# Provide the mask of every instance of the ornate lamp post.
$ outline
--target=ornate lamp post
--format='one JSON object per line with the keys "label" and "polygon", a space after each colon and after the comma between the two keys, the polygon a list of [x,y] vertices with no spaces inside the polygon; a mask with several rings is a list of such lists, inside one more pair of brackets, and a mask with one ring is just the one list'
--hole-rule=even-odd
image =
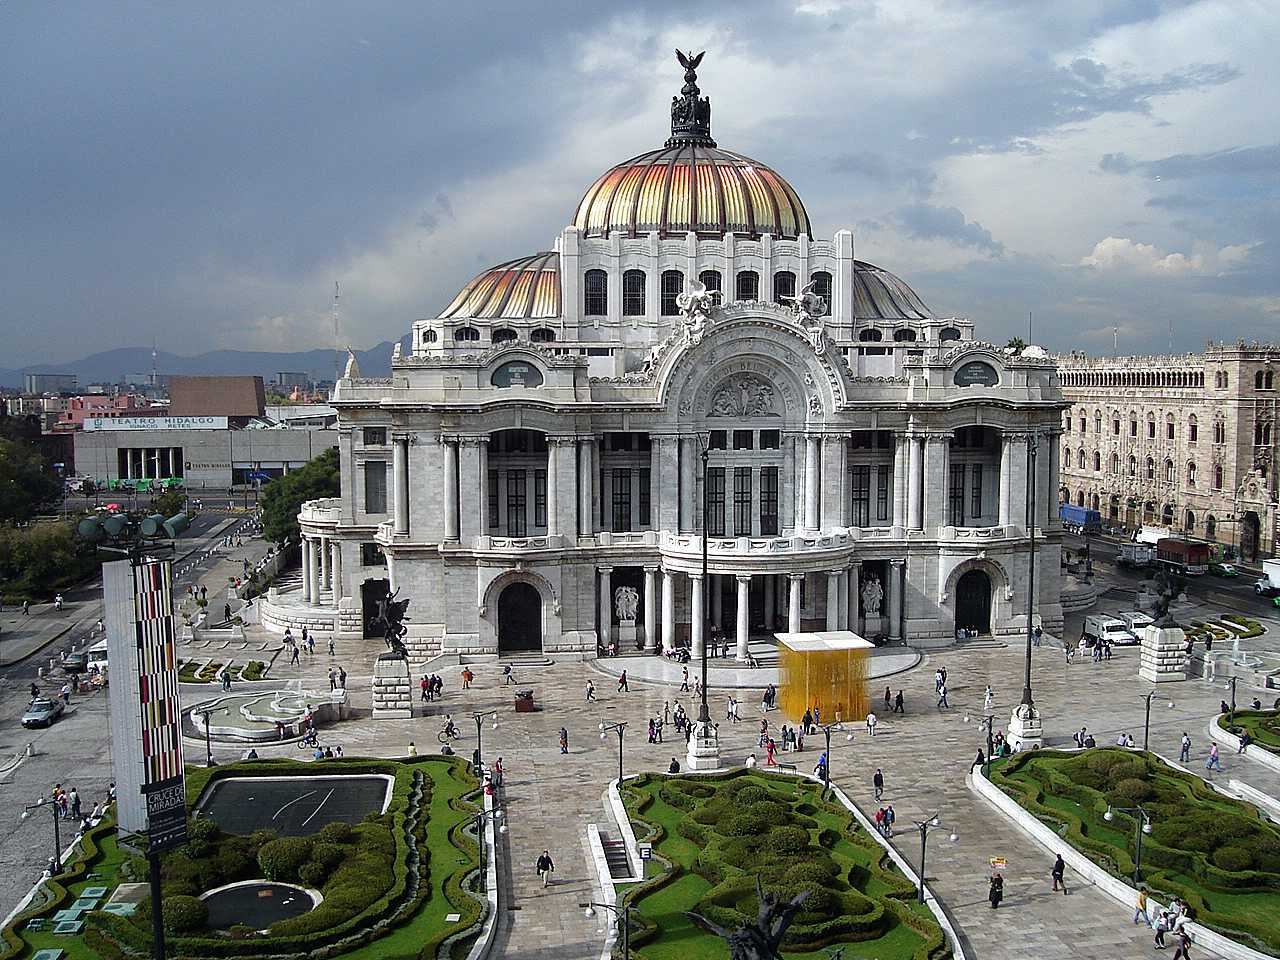
{"label": "ornate lamp post", "polygon": [[58,804],[41,797],[36,804],[25,806],[21,815],[22,820],[28,819],[33,811],[42,809],[46,806],[51,809],[53,820],[55,845],[54,854],[50,861],[50,876],[55,876],[62,872],[60,834],[60,829]]}
{"label": "ornate lamp post", "polygon": [[579,902],[579,907],[584,908],[584,915],[589,919],[595,917],[597,910],[604,910],[616,916],[619,929],[619,936],[622,942],[622,960],[629,960],[629,935],[631,904],[626,902],[621,908],[614,905],[591,901],[593,902]]}
{"label": "ornate lamp post", "polygon": [[618,777],[619,789],[621,789],[623,778],[623,746],[624,732],[627,725],[627,721],[617,722],[609,722],[601,721],[599,727],[601,740],[606,740],[608,732],[616,732],[618,739]]}
{"label": "ornate lamp post", "polygon": [[1039,747],[1043,741],[1043,731],[1040,713],[1033,700],[1031,683],[1032,661],[1032,649],[1034,637],[1035,581],[1035,535],[1037,519],[1036,486],[1037,439],[1034,433],[1027,436],[1027,490],[1028,570],[1026,600],[1026,633],[1024,671],[1024,686],[1020,703],[1014,709],[1009,726],[1009,737],[1015,749],[1020,750]]}
{"label": "ornate lamp post", "polygon": [[[921,845],[920,867],[918,893],[918,901],[923,904],[926,899],[926,868],[927,837],[930,829],[940,827],[941,822],[936,812],[926,819],[914,821],[920,835]],[[952,831],[949,836],[950,841],[954,843],[958,840],[958,835]]]}
{"label": "ornate lamp post", "polygon": [[[1157,697],[1165,698],[1154,689],[1145,696],[1145,710],[1144,731],[1143,748],[1144,752],[1148,750],[1149,746],[1149,736],[1151,705],[1153,699]],[[1173,701],[1169,700],[1169,707],[1173,708],[1175,705]]]}
{"label": "ornate lamp post", "polygon": [[483,765],[482,748],[482,727],[485,719],[492,717],[492,728],[496,730],[498,726],[497,714],[496,710],[472,712],[471,717],[476,724],[477,736],[477,744],[475,757],[477,769],[475,773],[478,778]]}
{"label": "ornate lamp post", "polygon": [[1141,882],[1141,872],[1142,838],[1144,834],[1152,834],[1152,821],[1149,813],[1140,805],[1134,808],[1112,807],[1109,804],[1104,815],[1104,820],[1109,823],[1113,821],[1115,812],[1138,815],[1135,834],[1135,862],[1133,878],[1135,886]]}
{"label": "ornate lamp post", "polygon": [[701,579],[694,589],[699,593],[700,618],[699,631],[702,639],[700,664],[701,672],[701,694],[697,717],[686,758],[686,767],[690,770],[710,770],[720,767],[718,732],[710,720],[708,701],[708,655],[707,646],[710,634],[708,594],[709,572],[709,494],[708,475],[710,451],[710,434],[699,437],[702,478],[702,532]]}

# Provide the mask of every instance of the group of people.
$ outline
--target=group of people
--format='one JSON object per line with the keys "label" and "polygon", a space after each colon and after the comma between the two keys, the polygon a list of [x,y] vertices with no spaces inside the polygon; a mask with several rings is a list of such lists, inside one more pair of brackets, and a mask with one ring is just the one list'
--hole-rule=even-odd
{"label": "group of people", "polygon": [[420,693],[421,702],[429,702],[441,700],[444,682],[442,677],[435,673],[428,675],[423,675],[419,681]]}
{"label": "group of people", "polygon": [[893,838],[893,826],[896,821],[896,814],[892,804],[886,804],[878,808],[874,818],[874,823],[877,830],[887,839]]}
{"label": "group of people", "polygon": [[114,780],[108,786],[106,796],[101,800],[97,800],[87,812],[84,808],[84,801],[74,785],[65,788],[59,783],[55,783],[50,794],[51,801],[54,805],[60,819],[78,822],[78,832],[82,834],[95,825],[105,813],[107,808],[116,799],[116,790]]}
{"label": "group of people", "polygon": [[900,688],[894,696],[889,686],[885,686],[883,699],[886,712],[895,713],[905,713],[904,691]]}
{"label": "group of people", "polygon": [[1153,942],[1156,949],[1166,949],[1168,945],[1166,941],[1166,934],[1172,933],[1176,945],[1175,960],[1190,960],[1191,936],[1185,925],[1193,919],[1193,910],[1187,902],[1177,897],[1173,898],[1167,909],[1162,909],[1153,917],[1146,887],[1141,887],[1138,892],[1133,919],[1134,924],[1141,923],[1151,928],[1154,934]]}

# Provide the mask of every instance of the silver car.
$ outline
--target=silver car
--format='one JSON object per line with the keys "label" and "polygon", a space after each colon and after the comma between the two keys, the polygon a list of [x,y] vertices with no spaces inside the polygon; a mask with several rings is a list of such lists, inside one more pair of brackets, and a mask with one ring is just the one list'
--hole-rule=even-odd
{"label": "silver car", "polygon": [[22,717],[21,722],[24,728],[49,727],[65,711],[65,705],[61,699],[36,698],[31,703]]}

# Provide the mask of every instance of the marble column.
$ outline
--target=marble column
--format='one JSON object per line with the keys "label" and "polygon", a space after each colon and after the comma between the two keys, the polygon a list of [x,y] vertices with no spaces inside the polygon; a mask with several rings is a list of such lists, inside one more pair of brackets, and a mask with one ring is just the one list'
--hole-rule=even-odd
{"label": "marble column", "polygon": [[936,434],[924,438],[924,476],[922,487],[924,494],[924,526],[933,530],[950,522],[948,507],[950,487],[949,465],[950,439],[948,435]]}
{"label": "marble column", "polygon": [[674,573],[669,569],[664,568],[662,572],[662,642],[664,654],[675,650],[675,594]]}
{"label": "marble column", "polygon": [[329,538],[323,537],[318,540],[319,566],[319,587],[321,591],[328,589],[330,584],[329,553]]}
{"label": "marble column", "polygon": [[841,435],[824,435],[821,441],[820,521],[821,529],[829,531],[842,524],[842,508],[841,499],[843,484],[845,462],[845,438]]}
{"label": "marble column", "polygon": [[830,570],[826,572],[827,582],[826,627],[827,631],[834,631],[839,629],[839,580],[840,574],[838,570]]}
{"label": "marble column", "polygon": [[847,567],[840,572],[839,579],[839,590],[837,624],[837,630],[843,630],[850,629],[848,621],[848,602],[849,572]]}
{"label": "marble column", "polygon": [[559,472],[561,453],[562,455],[560,438],[547,438],[546,508],[546,528],[548,537],[556,537],[560,535],[559,501]]}
{"label": "marble column", "polygon": [[848,629],[861,634],[860,615],[860,605],[861,575],[862,565],[860,561],[856,561],[849,567],[848,586]]}
{"label": "marble column", "polygon": [[342,558],[340,541],[332,540],[331,545],[332,554],[330,563],[332,587],[333,605],[336,610],[343,596],[342,573]]}
{"label": "marble column", "polygon": [[767,574],[763,577],[764,585],[764,623],[766,630],[774,631],[776,607],[776,576],[772,574]]}
{"label": "marble column", "polygon": [[646,566],[644,570],[644,614],[645,652],[653,652],[656,648],[658,631],[657,614],[656,578],[657,568]]}
{"label": "marble column", "polygon": [[653,509],[657,511],[656,528],[673,533],[680,531],[681,499],[678,437],[664,436],[653,437],[653,453],[657,458],[657,462],[651,466],[652,475],[657,483],[658,491],[653,500]]}
{"label": "marble column", "polygon": [[751,577],[748,573],[736,575],[737,587],[736,636],[736,661],[745,662],[749,655],[749,592]]}
{"label": "marble column", "polygon": [[819,436],[811,435],[805,438],[804,526],[807,531],[814,531],[818,529],[820,520],[819,467]]}
{"label": "marble column", "polygon": [[[491,534],[490,525],[497,520],[489,516],[489,439],[487,435],[478,438],[478,487],[479,495],[478,510],[479,524],[478,535],[485,536]],[[503,499],[499,497],[499,505]]]}
{"label": "marble column", "polygon": [[1001,449],[999,495],[999,506],[998,525],[1006,528],[1011,525],[1012,436],[1007,432],[1002,432],[1001,437]]}
{"label": "marble column", "polygon": [[889,565],[889,582],[888,611],[889,621],[888,636],[891,641],[901,639],[901,633],[905,560],[890,560]]}
{"label": "marble column", "polygon": [[718,631],[723,631],[723,611],[722,606],[723,584],[718,574],[709,574],[709,582],[707,588],[710,593],[712,623]]}
{"label": "marble column", "polygon": [[443,442],[445,456],[444,475],[445,539],[449,541],[458,541],[460,537],[459,516],[459,495],[458,472],[459,468],[458,445],[456,439],[448,439]]}
{"label": "marble column", "polygon": [[309,557],[309,595],[308,602],[315,605],[320,604],[321,582],[321,573],[318,552],[318,543],[314,538],[307,541]]}
{"label": "marble column", "polygon": [[697,438],[693,436],[681,436],[679,440],[679,499],[678,514],[679,530],[683,533],[692,533],[696,530],[701,510],[701,506],[696,497],[696,477],[700,468]]}
{"label": "marble column", "polygon": [[691,598],[691,658],[698,661],[702,656],[704,649],[704,625],[703,578],[700,574],[689,574]]}
{"label": "marble column", "polygon": [[594,436],[579,437],[578,507],[577,525],[578,535],[582,537],[590,537],[594,533],[593,510],[594,445]]}
{"label": "marble column", "polygon": [[[1061,446],[1062,433],[1054,432],[1044,435],[1047,439],[1047,451],[1042,451],[1041,457],[1047,460],[1047,474],[1045,483],[1043,507],[1046,526],[1060,526],[1059,504],[1057,487],[1059,483]],[[1100,502],[1099,507],[1105,507],[1105,504]]]}
{"label": "marble column", "polygon": [[895,436],[895,448],[893,466],[893,502],[892,525],[899,528],[905,528],[907,524],[908,449],[907,445],[908,441],[905,435],[898,432]]}
{"label": "marble column", "polygon": [[599,622],[598,632],[600,645],[607,650],[611,639],[611,622],[612,608],[610,593],[612,567],[599,567],[598,592]]}
{"label": "marble column", "polygon": [[408,472],[408,439],[404,437],[394,437],[392,445],[393,463],[394,529],[396,535],[407,535],[409,531]]}
{"label": "marble column", "polygon": [[923,527],[922,454],[922,438],[910,434],[908,438],[908,528],[919,529]]}
{"label": "marble column", "polygon": [[788,573],[788,633],[800,633],[801,625],[801,584],[805,574]]}
{"label": "marble column", "polygon": [[312,559],[310,538],[303,537],[301,541],[302,579],[302,598],[304,603],[308,604],[312,603],[311,576],[311,569]]}

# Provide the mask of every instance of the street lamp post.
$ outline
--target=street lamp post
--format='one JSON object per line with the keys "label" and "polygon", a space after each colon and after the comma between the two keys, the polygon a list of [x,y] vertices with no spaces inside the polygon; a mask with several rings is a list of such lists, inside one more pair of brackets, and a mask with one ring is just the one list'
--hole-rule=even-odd
{"label": "street lamp post", "polygon": [[1231,694],[1230,708],[1228,717],[1230,726],[1234,726],[1234,715],[1236,708],[1236,691],[1238,676],[1233,676],[1228,679],[1227,686],[1229,687]]}
{"label": "street lamp post", "polygon": [[[920,834],[921,845],[918,893],[918,902],[925,903],[926,865],[927,839],[929,830],[942,825],[936,812],[923,820],[914,821]],[[958,840],[957,834],[953,831],[948,838],[954,843]]]}
{"label": "street lamp post", "polygon": [[[831,742],[831,734],[833,729],[842,729],[841,723],[833,723],[820,726],[825,738],[825,748],[824,753],[825,761],[823,765],[823,781],[824,785],[823,796],[825,797],[830,788]],[[853,733],[848,733],[847,740],[853,740]]]}
{"label": "street lamp post", "polygon": [[[1145,709],[1144,732],[1143,748],[1144,752],[1148,750],[1151,704],[1154,698],[1163,696],[1156,689],[1152,689],[1145,697]],[[1174,707],[1174,702],[1169,700],[1169,708]]]}
{"label": "street lamp post", "polygon": [[212,711],[211,707],[207,706],[198,712],[203,721],[206,745],[206,767],[212,767],[217,765],[212,756],[211,745],[210,715]]}
{"label": "street lamp post", "polygon": [[620,908],[614,905],[596,902],[580,902],[579,907],[584,908],[584,915],[589,919],[594,917],[596,909],[603,909],[613,914],[616,918],[620,929],[619,934],[623,945],[622,960],[629,960],[629,934],[631,903],[626,903]]}
{"label": "street lamp post", "polygon": [[503,810],[495,807],[491,810],[481,810],[471,818],[475,828],[479,854],[479,869],[483,877],[485,869],[485,843],[481,832],[486,819],[492,819],[497,827],[498,833],[505,835],[508,830],[506,824],[501,822],[506,815]]}
{"label": "street lamp post", "polygon": [[994,745],[992,729],[993,727],[994,715],[989,714],[983,717],[981,721],[985,727],[986,739],[987,748],[983,768],[983,775],[989,779],[991,758],[994,749]]}
{"label": "street lamp post", "polygon": [[699,707],[698,722],[702,728],[700,732],[705,735],[709,734],[708,681],[708,661],[707,652],[709,609],[708,599],[709,553],[708,540],[709,502],[708,471],[710,448],[709,436],[701,451],[703,502],[703,519],[701,567],[702,578],[699,588],[703,591],[701,632],[702,638],[701,671],[701,697]]}
{"label": "street lamp post", "polygon": [[1039,747],[1043,741],[1041,716],[1034,703],[1032,691],[1032,650],[1034,638],[1035,580],[1035,556],[1037,513],[1037,480],[1037,436],[1033,433],[1027,436],[1027,491],[1028,571],[1026,595],[1026,631],[1024,665],[1024,685],[1020,702],[1015,708],[1009,724],[1009,736],[1018,750]]}
{"label": "street lamp post", "polygon": [[51,859],[51,876],[55,876],[62,871],[59,812],[58,805],[41,797],[36,804],[25,806],[20,819],[28,819],[33,811],[47,806],[52,810],[53,819],[55,844],[54,855]]}
{"label": "street lamp post", "polygon": [[617,732],[618,742],[618,781],[620,790],[623,779],[623,746],[624,732],[627,725],[627,721],[615,722],[600,721],[599,727],[601,740],[605,740],[609,731]]}
{"label": "street lamp post", "polygon": [[1114,812],[1133,814],[1138,814],[1135,835],[1135,864],[1133,878],[1136,887],[1141,881],[1142,836],[1152,832],[1151,817],[1144,807],[1140,805],[1132,808],[1113,807],[1109,804],[1103,818],[1109,823],[1114,819]]}
{"label": "street lamp post", "polygon": [[476,768],[475,774],[478,778],[483,765],[482,748],[482,730],[484,719],[493,717],[492,729],[498,729],[497,710],[489,710],[487,711],[475,711],[470,715],[476,725],[477,737],[476,758]]}
{"label": "street lamp post", "polygon": [[695,599],[701,603],[700,622],[695,629],[702,639],[700,658],[701,690],[697,717],[686,755],[686,765],[689,770],[708,770],[718,768],[720,764],[717,729],[710,719],[708,700],[708,643],[710,639],[709,562],[710,497],[708,480],[710,451],[710,434],[699,435],[702,490],[701,557],[701,579],[693,588],[701,593]]}

